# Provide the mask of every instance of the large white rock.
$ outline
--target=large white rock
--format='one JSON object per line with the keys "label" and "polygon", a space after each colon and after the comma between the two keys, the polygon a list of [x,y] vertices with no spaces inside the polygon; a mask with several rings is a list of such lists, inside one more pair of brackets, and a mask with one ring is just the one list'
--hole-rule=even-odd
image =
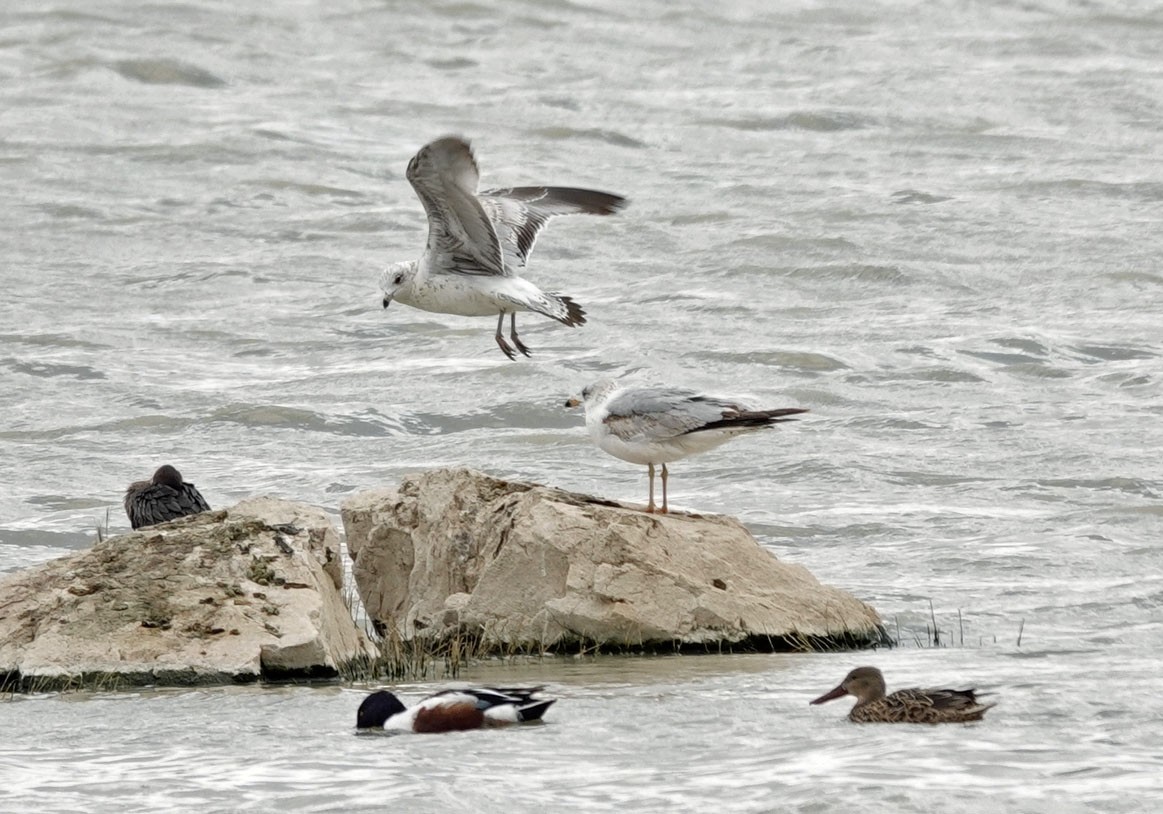
{"label": "large white rock", "polygon": [[735,520],[724,516],[653,515],[615,503],[536,485],[503,481],[468,469],[434,471],[406,477],[398,489],[388,488],[359,493],[342,504],[341,511],[358,590],[370,617],[407,638],[446,635],[456,631],[479,635],[495,650],[526,649],[550,650],[592,643],[614,649],[730,645],[764,650],[869,645],[885,641],[880,618],[871,607],[840,590],[819,583],[804,567],[780,562]]}
{"label": "large white rock", "polygon": [[326,515],[316,508],[271,498],[254,498],[227,510],[186,517],[100,542],[90,549],[5,577],[0,583],[0,683],[19,688],[132,684],[191,684],[293,677],[330,677],[376,656],[373,648],[343,603],[339,537]]}

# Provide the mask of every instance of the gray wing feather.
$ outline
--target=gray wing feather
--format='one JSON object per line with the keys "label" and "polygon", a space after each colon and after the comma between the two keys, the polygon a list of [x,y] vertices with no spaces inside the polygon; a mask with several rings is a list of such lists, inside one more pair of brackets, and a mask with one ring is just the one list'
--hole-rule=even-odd
{"label": "gray wing feather", "polygon": [[478,195],[479,171],[469,144],[459,137],[445,137],[423,147],[409,163],[407,177],[424,207],[429,219],[428,250],[443,257],[435,269],[438,273],[508,276],[525,266],[539,231],[551,217],[574,214],[610,215],[626,204],[624,197],[598,191],[574,188],[537,186],[489,190]]}
{"label": "gray wing feather", "polygon": [[409,164],[406,175],[425,209],[429,221],[428,250],[434,253],[447,256],[452,262],[443,270],[463,274],[504,276],[506,272],[502,250],[492,219],[485,211],[477,195],[479,172],[469,144],[460,138],[448,137],[432,142],[421,149]]}
{"label": "gray wing feather", "polygon": [[603,192],[577,188],[536,186],[489,190],[481,193],[480,202],[493,224],[499,239],[507,267],[524,268],[540,230],[552,217],[577,214],[608,215],[615,213],[625,206],[626,198]]}
{"label": "gray wing feather", "polygon": [[687,434],[724,418],[725,413],[742,411],[740,406],[729,402],[704,396],[686,390],[645,388],[625,391],[614,396],[606,405],[608,416],[605,421],[611,433],[625,441],[642,439],[661,440]]}

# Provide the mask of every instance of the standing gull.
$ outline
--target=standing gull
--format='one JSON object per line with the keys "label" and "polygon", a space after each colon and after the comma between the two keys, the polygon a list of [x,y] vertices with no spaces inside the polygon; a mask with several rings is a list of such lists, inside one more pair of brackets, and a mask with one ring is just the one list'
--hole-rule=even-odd
{"label": "standing gull", "polygon": [[134,482],[128,487],[124,499],[124,506],[133,529],[153,525],[184,516],[209,511],[210,507],[193,483],[185,482],[177,469],[170,465],[164,465],[157,469],[151,480]]}
{"label": "standing gull", "polygon": [[[769,410],[750,410],[734,401],[698,394],[691,391],[667,388],[626,388],[611,380],[601,380],[586,387],[579,398],[567,400],[566,406],[575,407],[584,403],[587,428],[594,443],[607,453],[626,461],[647,465],[650,482],[647,512],[668,513],[667,495],[668,463],[715,448],[736,436],[792,419],[785,417],[807,412],[804,408],[785,408]],[[654,503],[654,473],[657,464],[661,464],[662,505],[659,510]]]}
{"label": "standing gull", "polygon": [[[427,212],[429,229],[425,251],[419,260],[393,264],[381,276],[384,309],[394,300],[427,311],[468,316],[497,316],[496,343],[509,359],[515,359],[514,349],[529,357],[531,352],[518,338],[515,320],[517,311],[533,311],[573,327],[585,324],[584,311],[569,297],[543,291],[517,274],[526,264],[540,228],[553,216],[575,214],[610,215],[626,204],[624,197],[593,190],[539,186],[489,190],[478,194],[479,172],[468,142],[458,137],[445,137],[424,146],[408,164],[406,175]],[[502,334],[505,315],[510,315],[510,345]]]}

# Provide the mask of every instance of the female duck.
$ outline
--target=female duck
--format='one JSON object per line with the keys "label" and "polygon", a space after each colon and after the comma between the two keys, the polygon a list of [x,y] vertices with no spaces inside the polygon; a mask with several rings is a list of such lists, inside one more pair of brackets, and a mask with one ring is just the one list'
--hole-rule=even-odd
{"label": "female duck", "polygon": [[809,704],[819,704],[850,694],[858,700],[847,716],[852,722],[954,723],[960,723],[981,720],[988,709],[995,704],[979,704],[974,689],[963,690],[907,688],[887,695],[883,675],[879,669],[872,667],[860,667],[852,670],[836,688],[813,700]]}

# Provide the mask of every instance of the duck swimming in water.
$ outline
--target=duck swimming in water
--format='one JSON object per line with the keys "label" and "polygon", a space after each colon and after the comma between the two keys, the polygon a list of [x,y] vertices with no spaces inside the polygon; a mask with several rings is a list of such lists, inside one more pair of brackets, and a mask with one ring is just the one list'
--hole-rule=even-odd
{"label": "duck swimming in water", "polygon": [[981,720],[986,712],[995,705],[978,703],[975,689],[964,690],[907,688],[887,695],[882,671],[874,667],[859,667],[852,670],[837,687],[810,702],[813,706],[847,695],[855,696],[857,701],[847,716],[850,721],[862,723],[961,723]]}
{"label": "duck swimming in water", "polygon": [[437,733],[506,725],[540,720],[556,699],[541,699],[532,697],[543,688],[537,687],[524,689],[510,688],[497,689],[491,688],[446,690],[428,697],[407,709],[393,693],[383,690],[372,693],[364,699],[357,712],[357,729],[382,728],[386,730],[407,731],[419,733]]}

